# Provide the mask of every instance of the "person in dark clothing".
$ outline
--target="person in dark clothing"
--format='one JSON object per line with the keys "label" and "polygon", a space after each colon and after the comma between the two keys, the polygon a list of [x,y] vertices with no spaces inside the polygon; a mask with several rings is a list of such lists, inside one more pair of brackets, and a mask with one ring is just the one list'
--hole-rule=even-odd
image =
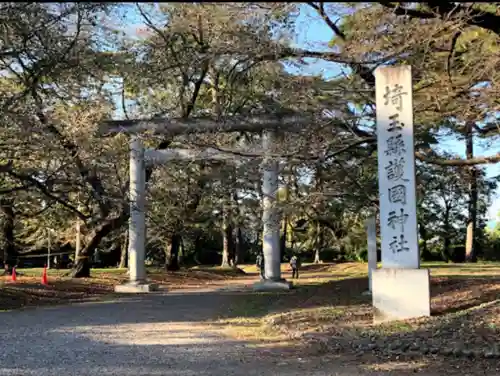
{"label": "person in dark clothing", "polygon": [[256,261],[256,266],[259,268],[260,272],[260,277],[261,279],[265,279],[265,275],[264,258],[262,254],[258,254]]}
{"label": "person in dark clothing", "polygon": [[294,254],[290,260],[290,265],[292,269],[292,279],[299,278],[299,268],[300,264],[297,256],[295,255]]}

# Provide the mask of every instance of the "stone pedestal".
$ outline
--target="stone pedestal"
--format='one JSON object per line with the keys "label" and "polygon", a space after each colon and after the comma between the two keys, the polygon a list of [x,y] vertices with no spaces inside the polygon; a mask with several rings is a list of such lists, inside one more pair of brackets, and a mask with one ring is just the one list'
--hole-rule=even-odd
{"label": "stone pedestal", "polygon": [[115,286],[114,291],[118,293],[146,293],[156,291],[158,291],[158,285],[154,283],[149,283],[145,281],[141,282],[137,281],[138,282],[128,282],[124,284]]}
{"label": "stone pedestal", "polygon": [[257,292],[280,291],[286,291],[291,289],[293,285],[293,283],[285,280],[286,279],[282,279],[280,280],[264,280],[257,282],[253,285],[253,290]]}
{"label": "stone pedestal", "polygon": [[374,323],[376,323],[430,316],[430,274],[428,269],[404,269],[383,268],[373,270],[372,275],[372,298],[374,310]]}

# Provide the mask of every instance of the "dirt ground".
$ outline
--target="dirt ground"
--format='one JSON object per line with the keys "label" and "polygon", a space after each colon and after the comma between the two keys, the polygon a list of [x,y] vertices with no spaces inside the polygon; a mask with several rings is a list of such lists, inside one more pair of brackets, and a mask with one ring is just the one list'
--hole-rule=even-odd
{"label": "dirt ground", "polygon": [[[120,295],[114,293],[114,286],[128,280],[126,269],[93,269],[91,278],[74,279],[64,276],[69,272],[65,270],[48,270],[48,286],[41,285],[42,269],[22,269],[17,272],[16,282],[9,276],[0,276],[0,310],[4,310],[35,306],[42,306],[75,302],[112,299]],[[158,269],[152,269],[148,271],[148,277],[153,281],[169,291],[179,291],[197,290],[244,284],[250,284],[255,281],[255,276],[218,268],[202,269],[198,268],[171,273],[166,273]]]}
{"label": "dirt ground", "polygon": [[[166,274],[158,270],[150,270],[150,278],[169,290],[168,294],[191,295],[195,292],[224,296],[203,323],[228,340],[249,343],[263,355],[281,354],[279,362],[293,361],[302,364],[313,360],[347,373],[325,373],[332,374],[352,375],[401,375],[418,373],[424,375],[479,375],[499,373],[500,295],[500,264],[457,265],[449,264],[430,264],[432,280],[432,318],[373,326],[370,298],[362,294],[367,288],[366,264],[345,263],[337,265],[329,264],[305,265],[294,290],[286,293],[253,293],[249,288],[259,276],[254,266],[243,266],[244,274],[217,268],[201,268]],[[9,277],[1,277],[0,308],[5,310],[25,307],[60,304],[79,301],[111,301],[121,297],[113,293],[113,286],[127,279],[125,270],[95,270],[91,279],[70,280],[57,271],[49,271],[49,286],[40,286],[40,270],[21,270],[16,282],[10,281]],[[289,272],[283,267],[285,278],[290,278]]]}

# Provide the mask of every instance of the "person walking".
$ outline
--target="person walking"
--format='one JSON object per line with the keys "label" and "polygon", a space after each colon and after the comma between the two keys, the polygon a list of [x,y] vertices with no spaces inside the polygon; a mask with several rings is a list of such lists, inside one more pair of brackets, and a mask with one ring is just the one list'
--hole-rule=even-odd
{"label": "person walking", "polygon": [[298,279],[299,277],[299,261],[297,256],[295,255],[294,254],[290,260],[290,265],[292,269],[292,279]]}
{"label": "person walking", "polygon": [[256,260],[256,266],[259,268],[260,272],[260,277],[263,281],[265,278],[265,266],[263,254],[259,253]]}

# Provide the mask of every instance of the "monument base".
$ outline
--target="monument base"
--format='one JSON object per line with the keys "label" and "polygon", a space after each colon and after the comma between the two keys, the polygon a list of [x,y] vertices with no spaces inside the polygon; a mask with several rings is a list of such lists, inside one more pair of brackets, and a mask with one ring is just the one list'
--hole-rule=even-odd
{"label": "monument base", "polygon": [[430,316],[430,273],[428,269],[404,269],[382,268],[372,271],[372,299],[374,311],[374,323],[377,323],[415,318],[425,316]]}
{"label": "monument base", "polygon": [[115,286],[114,291],[118,293],[146,293],[151,292],[158,291],[158,285],[154,283],[150,283],[143,281],[138,282],[128,282],[124,284]]}
{"label": "monument base", "polygon": [[288,281],[284,279],[276,281],[274,280],[262,280],[253,284],[253,290],[258,292],[277,291],[284,291],[292,289],[293,283]]}

